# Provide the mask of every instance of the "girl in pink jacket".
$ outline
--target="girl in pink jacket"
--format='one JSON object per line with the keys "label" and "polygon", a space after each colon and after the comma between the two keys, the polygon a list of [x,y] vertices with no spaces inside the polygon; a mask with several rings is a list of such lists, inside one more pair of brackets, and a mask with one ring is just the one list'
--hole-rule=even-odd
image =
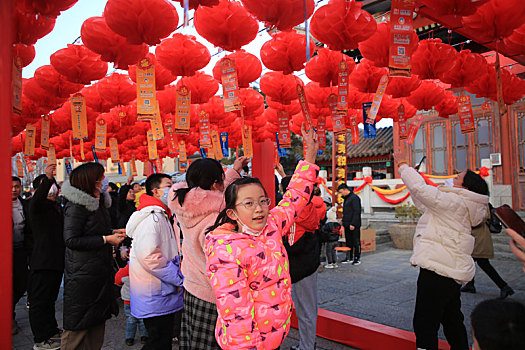
{"label": "girl in pink jacket", "polygon": [[282,235],[286,233],[310,198],[319,168],[314,164],[318,146],[316,135],[313,130],[307,133],[303,131],[303,138],[307,146],[305,161],[301,161],[297,167],[288,190],[279,205],[269,211],[270,200],[259,180],[255,178],[244,178],[234,181],[225,191],[226,207],[219,215],[215,224],[208,229],[209,233],[206,237],[206,268],[216,299],[218,314],[215,336],[222,349],[277,349],[289,332],[292,307],[291,282],[286,251],[282,243]]}

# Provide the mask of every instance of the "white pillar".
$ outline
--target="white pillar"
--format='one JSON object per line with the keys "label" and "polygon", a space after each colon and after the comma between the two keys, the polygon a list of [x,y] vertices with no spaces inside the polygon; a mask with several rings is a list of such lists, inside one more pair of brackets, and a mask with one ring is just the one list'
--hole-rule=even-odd
{"label": "white pillar", "polygon": [[485,179],[488,185],[490,194],[489,201],[492,203],[496,203],[494,202],[493,185],[493,169],[492,164],[490,159],[482,159],[481,162],[481,166],[489,169],[489,174]]}
{"label": "white pillar", "polygon": [[[372,214],[373,212],[371,200],[372,192],[372,190],[370,186],[366,185],[362,191],[362,206],[365,214]],[[372,177],[372,168],[370,167],[364,167],[363,170],[363,178],[368,176]]]}

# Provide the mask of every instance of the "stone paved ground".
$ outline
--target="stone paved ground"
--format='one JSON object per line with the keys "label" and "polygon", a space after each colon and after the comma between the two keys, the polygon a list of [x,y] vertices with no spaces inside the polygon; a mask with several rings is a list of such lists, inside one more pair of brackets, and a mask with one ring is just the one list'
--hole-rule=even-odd
{"label": "stone paved ground", "polygon": [[[319,275],[318,285],[319,293],[319,307],[329,310],[406,330],[412,331],[412,316],[416,291],[417,268],[411,267],[408,260],[412,252],[394,249],[391,243],[379,245],[376,252],[363,254],[361,265],[357,266],[339,264],[339,269],[323,270]],[[515,260],[496,256],[492,262],[496,269],[517,293],[511,297],[525,304],[525,276],[519,263]],[[499,296],[499,290],[478,267],[476,278],[477,294],[462,294],[462,310],[466,317],[465,323],[470,336],[470,327],[469,316],[476,304],[483,300]],[[140,343],[128,348],[124,343],[125,318],[121,309],[120,317],[109,320],[106,324],[106,334],[103,350],[140,349]],[[13,349],[26,350],[32,348],[32,339],[24,298],[17,307],[17,319],[22,331],[13,337]],[[351,348],[318,337],[318,349],[335,350],[349,349]],[[298,330],[292,330],[280,349],[287,349],[298,342]],[[61,300],[57,305],[57,316],[61,324]],[[440,337],[444,339],[441,331]],[[172,349],[177,349],[176,344]],[[344,256],[340,255],[339,260]]]}

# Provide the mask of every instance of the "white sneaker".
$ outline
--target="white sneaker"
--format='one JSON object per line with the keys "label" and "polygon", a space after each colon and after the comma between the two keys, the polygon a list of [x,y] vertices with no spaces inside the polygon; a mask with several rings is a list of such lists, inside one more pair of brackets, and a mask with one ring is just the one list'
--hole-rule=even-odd
{"label": "white sneaker", "polygon": [[328,264],[324,266],[326,267],[325,268],[329,269],[333,269],[334,268],[334,264]]}
{"label": "white sneaker", "polygon": [[50,339],[44,341],[43,342],[37,343],[33,346],[33,350],[56,350],[60,349],[61,343]]}
{"label": "white sneaker", "polygon": [[332,263],[332,268],[338,268],[338,265],[334,263],[333,265]]}

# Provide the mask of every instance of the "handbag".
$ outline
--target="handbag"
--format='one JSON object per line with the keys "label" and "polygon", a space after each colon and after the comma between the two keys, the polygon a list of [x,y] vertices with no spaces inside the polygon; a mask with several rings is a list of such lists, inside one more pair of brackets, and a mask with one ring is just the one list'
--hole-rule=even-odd
{"label": "handbag", "polygon": [[502,223],[494,213],[494,209],[492,205],[489,202],[490,217],[487,221],[487,224],[491,233],[500,233],[502,229]]}

